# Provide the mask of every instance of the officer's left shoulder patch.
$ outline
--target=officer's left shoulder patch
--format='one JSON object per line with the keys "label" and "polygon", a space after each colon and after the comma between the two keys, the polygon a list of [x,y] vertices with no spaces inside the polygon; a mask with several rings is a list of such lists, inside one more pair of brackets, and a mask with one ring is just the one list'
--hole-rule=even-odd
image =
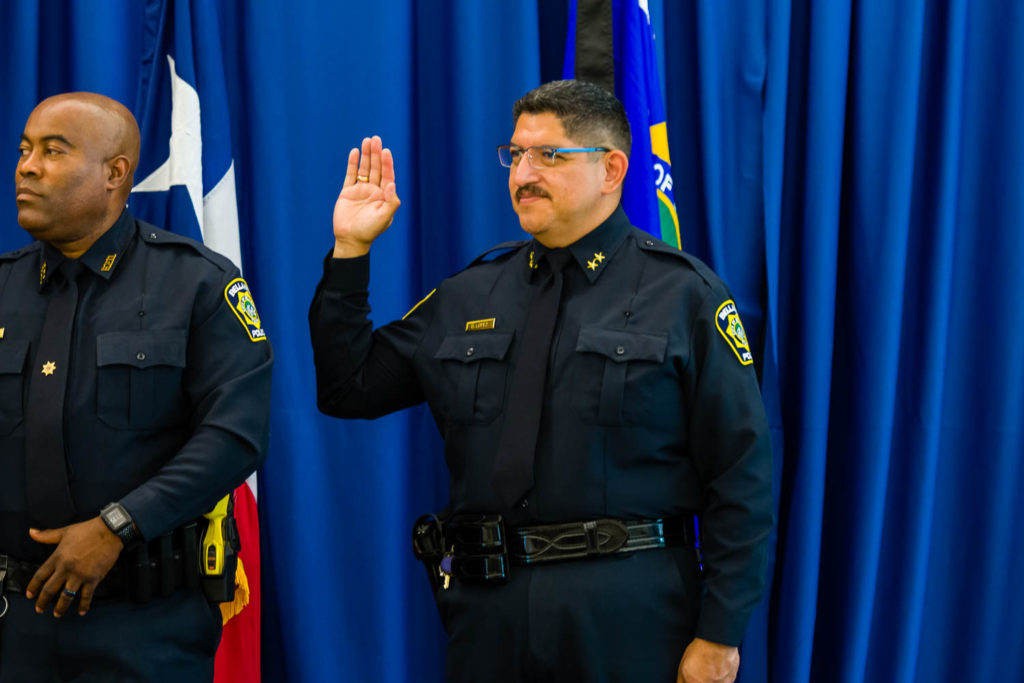
{"label": "officer's left shoulder patch", "polygon": [[236,278],[229,282],[225,288],[224,295],[232,311],[244,327],[252,342],[266,341],[266,336],[252,296],[244,279]]}
{"label": "officer's left shoulder patch", "polygon": [[748,339],[741,321],[734,301],[730,299],[721,304],[716,313],[716,325],[718,330],[743,365],[749,365],[753,363],[753,358],[750,348]]}

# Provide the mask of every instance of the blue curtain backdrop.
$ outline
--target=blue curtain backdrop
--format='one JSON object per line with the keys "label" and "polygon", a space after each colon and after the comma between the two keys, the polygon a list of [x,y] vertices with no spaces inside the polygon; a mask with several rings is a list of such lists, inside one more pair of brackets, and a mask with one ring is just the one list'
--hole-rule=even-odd
{"label": "blue curtain backdrop", "polygon": [[[1024,5],[1013,0],[944,0],[650,2],[660,51],[683,247],[706,260],[731,284],[749,328],[763,340],[759,367],[775,438],[779,520],[770,594],[753,620],[743,650],[742,681],[884,681],[1023,680],[1024,508],[1024,359],[1018,349],[1024,330],[1024,125]],[[272,451],[260,479],[264,566],[264,676],[266,680],[441,681],[443,637],[421,570],[408,553],[409,524],[418,514],[444,505],[447,485],[435,427],[423,408],[368,423],[330,420],[316,414],[305,312],[331,241],[330,218],[348,150],[367,134],[380,133],[395,152],[402,209],[372,254],[374,320],[398,318],[438,282],[491,244],[520,236],[493,146],[509,139],[511,102],[528,89],[561,73],[565,3],[394,0],[376,3],[253,3],[218,0],[246,272],[276,351]],[[0,131],[14,152],[25,119],[39,98],[75,88],[103,92],[131,106],[137,100],[144,5],[130,0],[70,2],[0,2]],[[0,250],[26,243],[11,200],[0,205]]]}

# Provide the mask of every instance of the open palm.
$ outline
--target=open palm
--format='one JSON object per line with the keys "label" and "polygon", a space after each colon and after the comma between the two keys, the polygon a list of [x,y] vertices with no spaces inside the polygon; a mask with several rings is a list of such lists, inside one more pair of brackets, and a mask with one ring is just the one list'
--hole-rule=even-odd
{"label": "open palm", "polygon": [[372,243],[391,223],[400,203],[396,188],[393,157],[390,150],[383,148],[381,138],[375,135],[371,138],[364,138],[360,149],[353,148],[349,154],[345,179],[334,209],[333,223],[336,246],[334,256],[347,257],[360,255],[368,251]]}

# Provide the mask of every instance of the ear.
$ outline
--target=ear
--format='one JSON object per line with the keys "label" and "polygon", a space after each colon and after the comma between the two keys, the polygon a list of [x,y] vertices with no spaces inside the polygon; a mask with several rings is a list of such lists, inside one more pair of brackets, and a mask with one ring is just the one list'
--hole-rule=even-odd
{"label": "ear", "polygon": [[628,158],[625,153],[620,150],[615,149],[605,154],[603,161],[605,169],[605,177],[602,187],[602,194],[610,194],[619,190],[625,177],[628,168],[629,162]]}
{"label": "ear", "polygon": [[126,183],[130,184],[131,180],[131,160],[125,155],[117,155],[106,162],[108,176],[106,186],[109,191],[115,191],[124,187]]}

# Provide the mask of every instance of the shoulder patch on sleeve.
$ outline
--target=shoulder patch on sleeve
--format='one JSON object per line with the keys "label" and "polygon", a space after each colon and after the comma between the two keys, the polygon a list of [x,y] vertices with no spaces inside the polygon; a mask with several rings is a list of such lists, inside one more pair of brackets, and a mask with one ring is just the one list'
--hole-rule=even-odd
{"label": "shoulder patch on sleeve", "polygon": [[266,341],[266,336],[252,296],[244,279],[236,278],[229,282],[225,288],[224,295],[227,302],[247,333],[252,343]]}
{"label": "shoulder patch on sleeve", "polygon": [[742,365],[749,365],[753,363],[753,357],[749,347],[749,343],[735,304],[733,300],[729,299],[720,305],[716,312],[716,326],[721,335],[729,345]]}

